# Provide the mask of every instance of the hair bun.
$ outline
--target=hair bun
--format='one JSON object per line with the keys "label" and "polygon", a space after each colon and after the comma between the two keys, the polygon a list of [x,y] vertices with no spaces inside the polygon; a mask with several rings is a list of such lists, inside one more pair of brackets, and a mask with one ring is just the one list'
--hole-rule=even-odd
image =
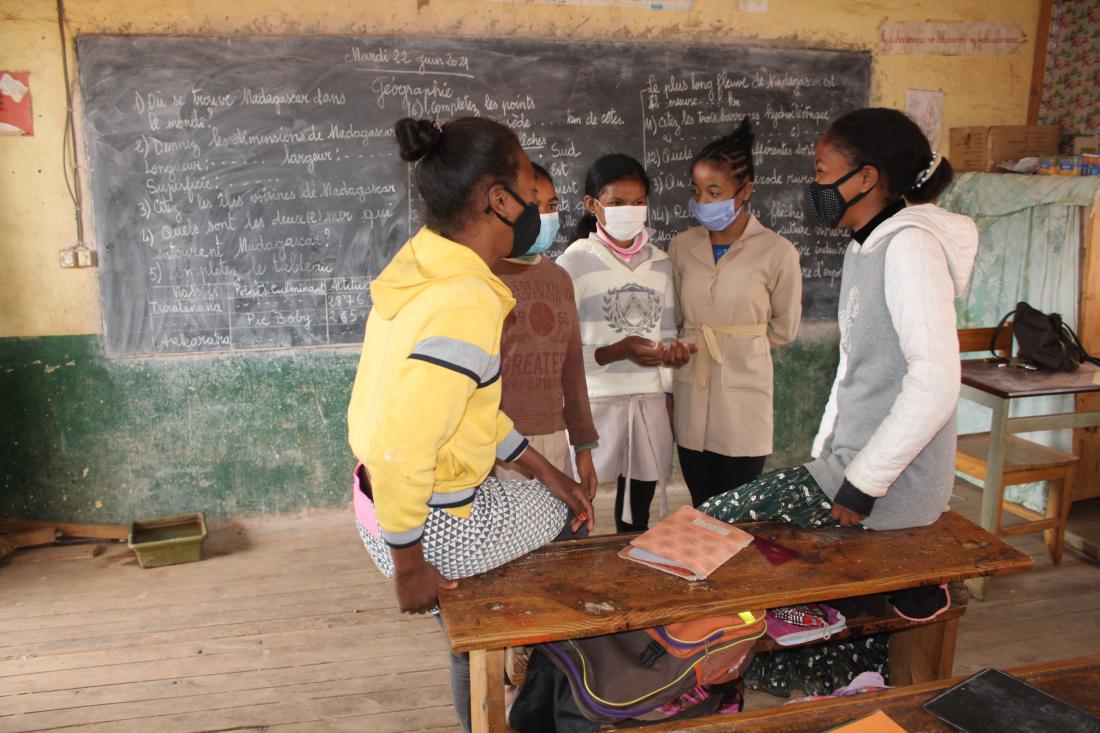
{"label": "hair bun", "polygon": [[395,123],[395,133],[399,147],[401,159],[410,162],[418,161],[426,155],[438,144],[443,132],[434,122],[424,119],[402,118]]}

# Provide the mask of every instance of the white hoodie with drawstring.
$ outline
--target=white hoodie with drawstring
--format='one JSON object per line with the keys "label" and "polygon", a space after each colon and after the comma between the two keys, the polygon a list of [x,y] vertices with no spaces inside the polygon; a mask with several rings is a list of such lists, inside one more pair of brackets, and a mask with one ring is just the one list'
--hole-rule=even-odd
{"label": "white hoodie with drawstring", "polygon": [[[905,208],[879,225],[862,245],[854,241],[849,246],[849,256],[871,255],[888,242],[884,266],[884,300],[906,364],[900,390],[884,419],[874,429],[865,445],[847,463],[842,477],[869,497],[883,498],[899,476],[954,417],[960,389],[960,358],[956,327],[955,299],[966,290],[978,246],[978,231],[971,218],[946,211],[929,203]],[[845,318],[855,318],[856,314],[841,313],[842,340],[838,370],[812,451],[817,459],[830,441],[842,410],[860,410],[860,405],[839,403],[838,389],[846,377],[850,359],[843,338]],[[837,487],[823,487],[832,498]]]}

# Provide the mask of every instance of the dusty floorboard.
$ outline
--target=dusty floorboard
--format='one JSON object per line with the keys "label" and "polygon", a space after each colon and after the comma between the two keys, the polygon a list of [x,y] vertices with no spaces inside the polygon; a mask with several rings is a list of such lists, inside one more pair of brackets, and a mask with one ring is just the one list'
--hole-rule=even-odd
{"label": "dusty floorboard", "polygon": [[[21,551],[0,565],[0,731],[74,730],[87,731],[367,731],[458,730],[450,707],[445,645],[433,620],[403,617],[395,611],[391,588],[372,567],[346,512],[216,524],[201,563],[141,571],[125,546],[114,545],[94,559],[71,547]],[[988,666],[1008,666],[1100,653],[1100,568],[1069,554],[1059,569],[1049,566],[1038,534],[1012,540],[1037,559],[1033,573],[993,581],[986,602],[974,602],[961,624],[956,672],[966,673]],[[953,505],[971,517],[977,511],[978,493],[960,485]],[[611,498],[605,489],[598,500],[599,531],[611,530]],[[669,491],[672,508],[685,502],[687,493],[681,485]],[[753,707],[774,702],[766,696],[753,696]],[[1096,522],[1094,511],[1081,522]]]}

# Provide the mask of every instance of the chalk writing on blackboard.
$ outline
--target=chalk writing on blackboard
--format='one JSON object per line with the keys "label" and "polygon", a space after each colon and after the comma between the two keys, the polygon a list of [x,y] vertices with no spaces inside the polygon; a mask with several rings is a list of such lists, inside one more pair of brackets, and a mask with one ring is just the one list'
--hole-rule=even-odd
{"label": "chalk writing on blackboard", "polygon": [[392,138],[392,122],[404,116],[446,119],[466,115],[487,115],[512,126],[530,157],[550,169],[561,197],[563,228],[552,254],[562,251],[582,206],[583,177],[589,163],[606,152],[626,152],[643,160],[652,178],[651,219],[661,246],[689,225],[689,160],[702,145],[749,117],[757,133],[755,213],[766,224],[794,241],[802,256],[807,318],[834,318],[844,237],[809,220],[803,205],[803,188],[812,178],[812,145],[833,118],[866,102],[870,57],[863,53],[725,46],[679,46],[539,42],[515,40],[116,37],[90,36],[77,39],[107,353],[126,356],[358,343],[371,306],[369,284],[420,223],[409,166],[399,160]]}

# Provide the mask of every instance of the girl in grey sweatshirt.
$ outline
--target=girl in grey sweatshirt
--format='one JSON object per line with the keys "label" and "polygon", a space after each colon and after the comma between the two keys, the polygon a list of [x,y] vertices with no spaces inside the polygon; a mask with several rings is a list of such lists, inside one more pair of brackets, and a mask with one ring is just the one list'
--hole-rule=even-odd
{"label": "girl in grey sweatshirt", "polygon": [[[898,110],[874,108],[854,111],[836,121],[815,146],[815,180],[806,192],[810,209],[823,225],[847,229],[853,234],[844,259],[839,302],[840,362],[809,464],[770,472],[754,481],[708,500],[698,508],[724,521],[777,520],[812,528],[850,524],[883,531],[931,524],[946,510],[954,479],[955,413],[960,386],[960,367],[954,301],[966,286],[977,250],[978,232],[972,220],[932,205],[954,176],[949,161],[933,151],[917,125]],[[946,590],[934,587],[895,595],[891,599],[900,615],[924,619],[946,608]]]}

